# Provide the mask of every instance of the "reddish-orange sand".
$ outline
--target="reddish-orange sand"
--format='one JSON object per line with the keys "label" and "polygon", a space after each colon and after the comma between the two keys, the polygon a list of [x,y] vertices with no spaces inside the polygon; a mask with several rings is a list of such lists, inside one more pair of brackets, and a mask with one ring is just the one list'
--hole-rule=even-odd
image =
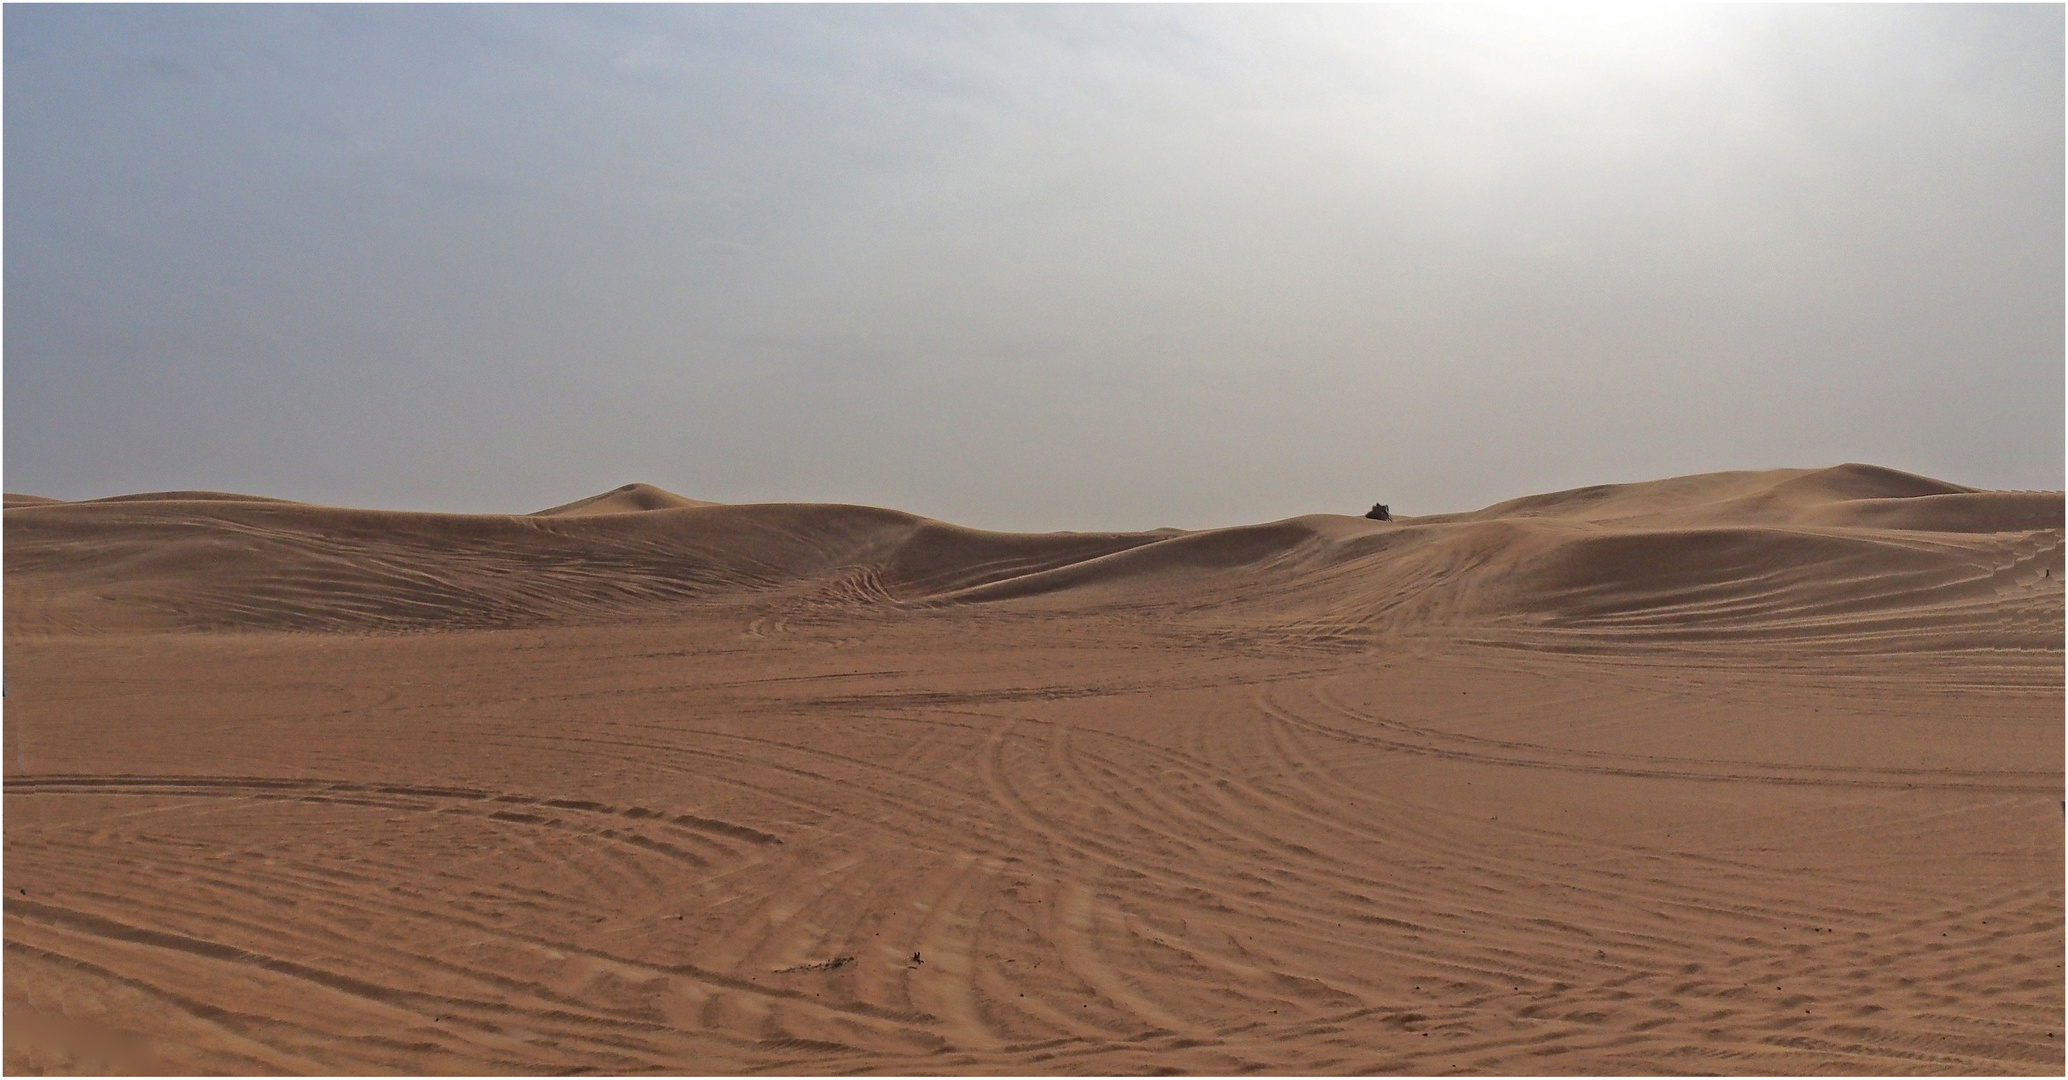
{"label": "reddish-orange sand", "polygon": [[63,504],[9,496],[5,519],[5,1064],[8,1071],[359,1072],[2058,1073],[2063,1072],[2063,496],[1979,491],[1875,467],[1719,474],[1540,495],[1473,513],[1382,522],[1328,515],[1195,533],[1005,535],[852,505],[711,505],[636,486],[527,518],[371,512],[195,492]]}

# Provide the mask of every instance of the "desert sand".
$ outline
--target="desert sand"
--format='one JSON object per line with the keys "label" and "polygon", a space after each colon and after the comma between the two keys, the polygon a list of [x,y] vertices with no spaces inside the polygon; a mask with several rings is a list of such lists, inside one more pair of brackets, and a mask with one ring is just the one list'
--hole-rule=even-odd
{"label": "desert sand", "polygon": [[193,491],[66,503],[9,494],[5,514],[5,1064],[8,1071],[353,1072],[2061,1073],[2063,1069],[2063,496],[1980,491],[1883,468],[1711,474],[1534,496],[1471,513],[1380,522],[1333,514],[1193,533],[998,535],[866,506],[706,504],[638,484],[527,517],[375,512]]}

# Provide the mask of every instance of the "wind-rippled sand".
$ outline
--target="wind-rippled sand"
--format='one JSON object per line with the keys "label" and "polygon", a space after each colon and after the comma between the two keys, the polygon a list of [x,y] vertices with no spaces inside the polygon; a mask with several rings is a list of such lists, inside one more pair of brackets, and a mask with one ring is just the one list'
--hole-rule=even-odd
{"label": "wind-rippled sand", "polygon": [[1003,535],[858,506],[707,505],[636,485],[528,518],[367,512],[194,492],[62,504],[10,496],[5,518],[5,1063],[8,1071],[455,1072],[1395,1072],[2060,1073],[2063,1068],[2063,505],[2060,493],[1979,492],[1880,468],[1717,474],[1532,497],[1471,514],[1381,522],[1331,515],[1198,533]]}

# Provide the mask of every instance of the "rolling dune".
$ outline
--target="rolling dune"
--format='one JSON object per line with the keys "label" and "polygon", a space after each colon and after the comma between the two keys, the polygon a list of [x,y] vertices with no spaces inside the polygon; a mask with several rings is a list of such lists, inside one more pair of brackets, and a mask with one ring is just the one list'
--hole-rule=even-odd
{"label": "rolling dune", "polygon": [[5,516],[5,1067],[23,1071],[550,1072],[1617,1072],[2058,1074],[2063,1068],[2063,496],[1982,491],[1867,465],[1599,486],[1390,523],[1330,514],[1198,532],[994,534],[866,506],[709,504],[637,484],[524,517],[373,512],[193,491],[66,503],[9,494]]}

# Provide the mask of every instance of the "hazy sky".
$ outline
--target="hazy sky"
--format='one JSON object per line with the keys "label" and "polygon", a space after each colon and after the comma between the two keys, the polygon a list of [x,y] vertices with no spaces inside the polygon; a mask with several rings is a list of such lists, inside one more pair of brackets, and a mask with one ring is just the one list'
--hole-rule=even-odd
{"label": "hazy sky", "polygon": [[196,487],[383,508],[526,512],[638,479],[716,501],[858,501],[999,529],[1201,527],[1390,503],[1403,514],[1462,510],[1537,491],[1706,471],[1872,462],[1990,488],[2064,486],[2063,9],[2059,6],[1863,7],[135,7],[7,5],[4,14],[4,487],[64,498]]}

